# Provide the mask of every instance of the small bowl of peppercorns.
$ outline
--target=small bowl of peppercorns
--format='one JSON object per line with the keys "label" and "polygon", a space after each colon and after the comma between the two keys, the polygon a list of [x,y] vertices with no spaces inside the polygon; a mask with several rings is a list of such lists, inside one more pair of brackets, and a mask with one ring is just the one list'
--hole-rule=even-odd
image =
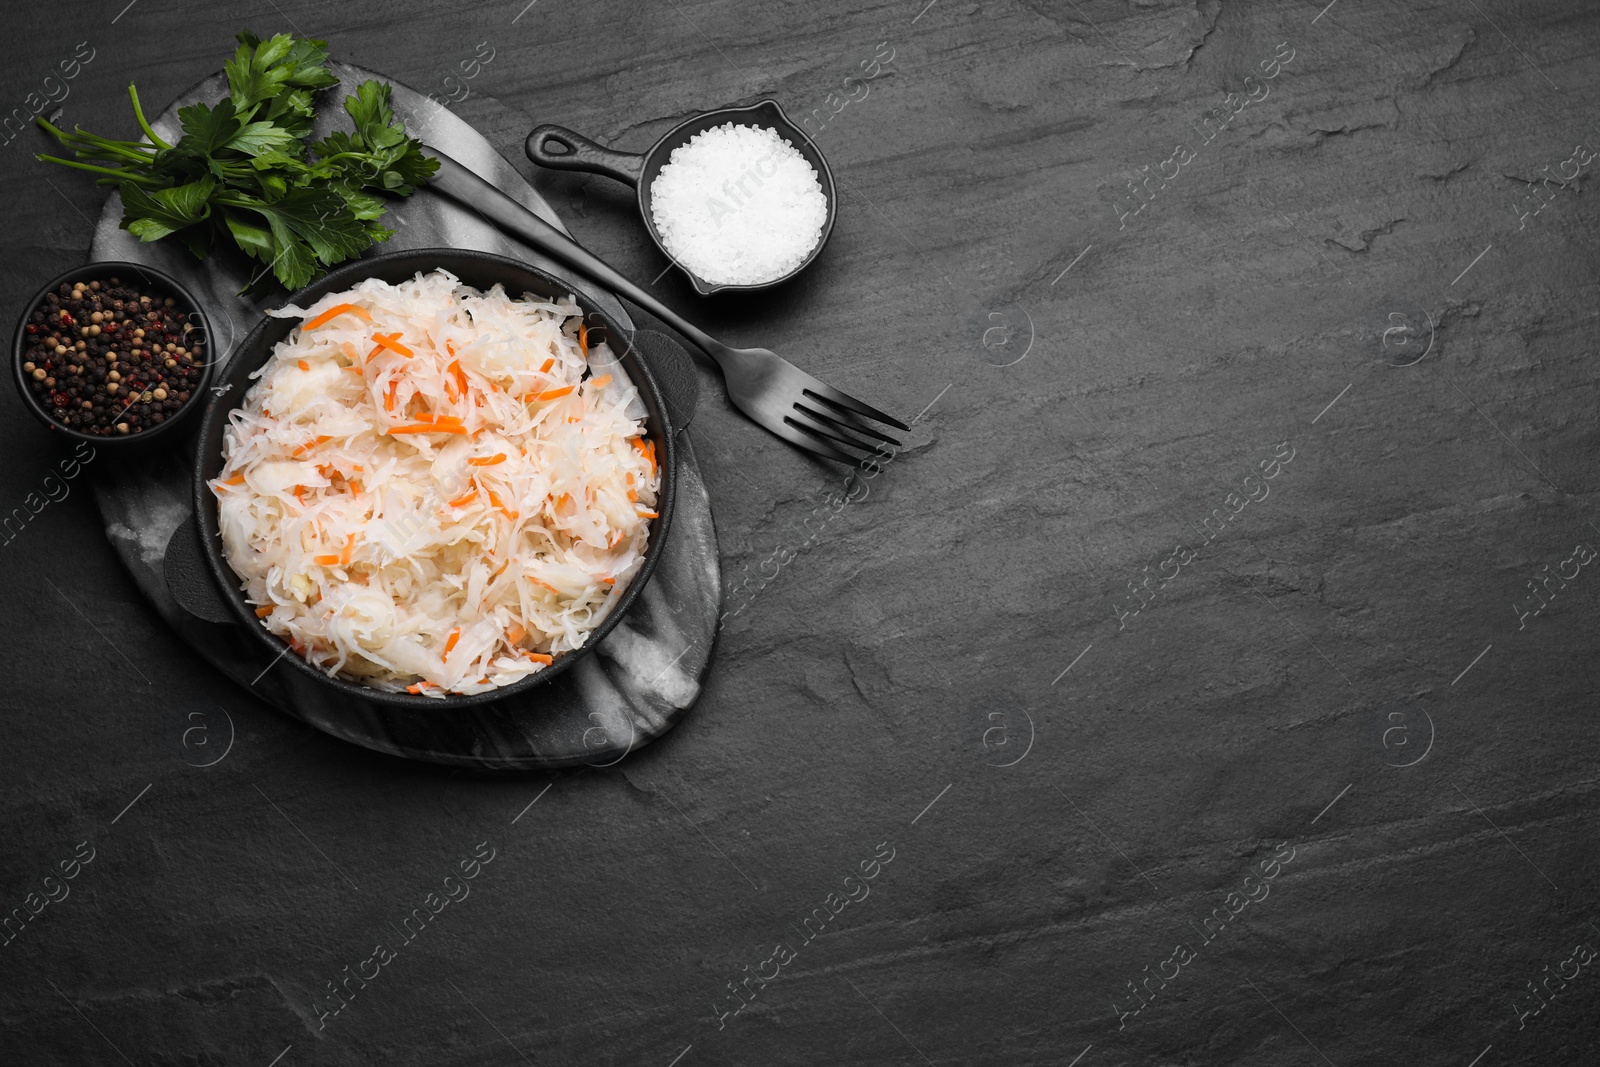
{"label": "small bowl of peppercorns", "polygon": [[14,377],[25,405],[41,422],[70,438],[94,441],[145,441],[169,431],[204,404],[199,403],[214,366],[205,319],[193,297],[173,278],[148,266],[125,262],[97,262],[61,275],[36,292],[17,328],[14,343]]}

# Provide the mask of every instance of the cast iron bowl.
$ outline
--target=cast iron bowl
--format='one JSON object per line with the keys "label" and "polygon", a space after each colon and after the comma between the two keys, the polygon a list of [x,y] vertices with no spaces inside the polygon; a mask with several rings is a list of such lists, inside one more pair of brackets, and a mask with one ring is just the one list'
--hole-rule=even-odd
{"label": "cast iron bowl", "polygon": [[[67,439],[117,447],[142,445],[165,434],[169,437],[174,427],[187,421],[203,404],[206,390],[213,377],[214,360],[207,319],[198,301],[179,283],[167,274],[146,265],[120,261],[99,261],[62,273],[39,289],[29,300],[15,330],[13,348],[13,380],[26,408],[38,420]],[[87,433],[62,423],[51,416],[33,392],[22,369],[28,346],[27,326],[31,315],[59,285],[76,281],[106,281],[113,277],[153,297],[173,297],[177,309],[184,311],[195,326],[199,344],[205,345],[201,377],[188,402],[161,423],[136,433],[99,436]]]}
{"label": "cast iron bowl", "polygon": [[224,557],[215,495],[207,484],[223,469],[223,437],[231,411],[241,404],[252,383],[249,376],[269,359],[275,346],[300,324],[298,319],[265,317],[236,349],[206,401],[193,476],[194,503],[204,556],[227,604],[247,631],[252,634],[277,658],[347,696],[395,707],[452,709],[490,702],[527,691],[564,673],[602,641],[636,600],[659,560],[668,534],[675,496],[675,453],[673,427],[655,378],[624,330],[596,307],[594,299],[583,289],[546,272],[505,257],[477,251],[449,249],[415,249],[379,255],[342,265],[284,301],[305,308],[326,294],[345,290],[370,277],[394,283],[437,269],[447,270],[466,284],[485,291],[499,282],[513,298],[529,293],[550,299],[571,294],[585,311],[590,335],[608,341],[637,390],[646,409],[645,432],[655,443],[662,483],[644,562],[611,611],[580,648],[557,657],[552,665],[520,681],[480,694],[433,697],[377,689],[327,674],[288,650],[287,643],[267,629],[243,595],[239,579]]}
{"label": "cast iron bowl", "polygon": [[[789,118],[777,102],[769,98],[751,106],[726,108],[697,114],[668,131],[643,155],[614,151],[559,125],[541,125],[531,132],[524,147],[530,159],[546,168],[603,174],[635,187],[643,222],[663,254],[684,271],[696,291],[705,296],[721,291],[756,291],[777,286],[799,274],[817,258],[832,232],[836,211],[836,190],[830,166],[812,139]],[[815,170],[827,203],[827,214],[817,244],[800,264],[783,276],[756,284],[716,284],[703,279],[677,261],[664,245],[651,208],[651,185],[674,151],[703,131],[728,123],[770,127],[790,142]],[[562,150],[551,151],[552,143]]]}

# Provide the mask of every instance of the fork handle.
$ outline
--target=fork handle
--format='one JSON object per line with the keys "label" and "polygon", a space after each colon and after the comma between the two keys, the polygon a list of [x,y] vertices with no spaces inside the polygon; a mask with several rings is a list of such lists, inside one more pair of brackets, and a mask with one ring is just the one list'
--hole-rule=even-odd
{"label": "fork handle", "polygon": [[471,208],[507,231],[523,239],[530,245],[653,314],[720,364],[727,349],[714,338],[690,323],[634,282],[521,204],[433,146],[423,146],[439,163],[439,169],[429,181],[429,187]]}

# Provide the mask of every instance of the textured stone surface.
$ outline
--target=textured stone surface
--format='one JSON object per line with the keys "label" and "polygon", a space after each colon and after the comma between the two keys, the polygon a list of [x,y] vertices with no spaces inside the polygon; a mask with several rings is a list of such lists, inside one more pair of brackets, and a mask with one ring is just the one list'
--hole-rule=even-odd
{"label": "textured stone surface", "polygon": [[[30,1063],[318,1063],[887,1064],[1193,1064],[1582,1063],[1595,1057],[1598,981],[1588,965],[1536,1016],[1525,983],[1558,969],[1595,930],[1594,567],[1534,600],[1527,582],[1595,543],[1595,219],[1588,168],[1520,228],[1515,201],[1597,130],[1599,16],[1571,2],[1378,3],[901,2],[858,7],[672,0],[642,4],[276,5],[248,13],[143,0],[126,12],[20,9],[4,92],[17,104],[85,37],[99,52],[72,83],[65,118],[128,133],[123,86],[161,103],[213,68],[239,23],[327,36],[339,55],[432,90],[485,39],[496,49],[455,108],[516,161],[527,129],[549,120],[638,151],[688,112],[771,94],[794,116],[860,91],[845,80],[885,42],[895,58],[817,134],[843,190],[832,243],[804,279],[757,299],[701,303],[669,272],[655,288],[733,343],[764,343],[850,391],[919,419],[908,451],[840,506],[844,476],[788,451],[707,395],[691,430],[712,493],[731,610],[702,699],[683,727],[612,770],[483,780],[362,753],[248,702],[154,617],[113,559],[81,479],[6,542],[13,682],[5,696],[4,907],[16,907],[85,839],[95,858],[3,951],[4,1059]],[[13,316],[36,281],[81,259],[100,194],[76,176],[31,164],[25,138],[0,147],[15,209],[1,266]],[[534,176],[579,239],[642,280],[667,266],[642,232],[628,190],[597,178]],[[360,965],[481,841],[496,857],[323,1030],[315,1012],[325,983]],[[0,493],[6,511],[37,491],[57,453],[12,399]],[[795,929],[883,842],[895,857],[813,941]],[[1182,141],[1195,156],[1121,229],[1116,204],[1134,167],[1157,174]],[[780,940],[795,954],[737,1017],[726,984],[762,968]],[[1161,969],[1180,942],[1194,955],[1140,1013],[1126,983]],[[1231,92],[1268,90],[1207,143],[1194,127]],[[1234,891],[1258,895],[1207,945],[1199,924]],[[1294,455],[1268,483],[1244,480],[1285,441]],[[1260,82],[1281,41],[1295,58]]]}

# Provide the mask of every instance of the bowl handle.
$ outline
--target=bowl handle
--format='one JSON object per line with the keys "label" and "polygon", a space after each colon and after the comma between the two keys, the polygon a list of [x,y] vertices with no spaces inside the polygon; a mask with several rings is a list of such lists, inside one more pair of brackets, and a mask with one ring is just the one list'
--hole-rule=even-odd
{"label": "bowl handle", "polygon": [[635,187],[639,184],[643,171],[645,156],[614,151],[559,125],[546,124],[535,128],[526,139],[526,153],[533,162],[551,169],[599,173]]}
{"label": "bowl handle", "polygon": [[694,359],[675,339],[661,332],[641,329],[634,332],[632,342],[639,349],[655,378],[674,431],[680,432],[687,428],[695,413],[699,392],[699,379]]}
{"label": "bowl handle", "polygon": [[236,623],[237,619],[217,587],[205,560],[200,530],[195,516],[191,513],[178,527],[169,540],[164,554],[163,573],[169,591],[182,609],[202,620],[215,623]]}

